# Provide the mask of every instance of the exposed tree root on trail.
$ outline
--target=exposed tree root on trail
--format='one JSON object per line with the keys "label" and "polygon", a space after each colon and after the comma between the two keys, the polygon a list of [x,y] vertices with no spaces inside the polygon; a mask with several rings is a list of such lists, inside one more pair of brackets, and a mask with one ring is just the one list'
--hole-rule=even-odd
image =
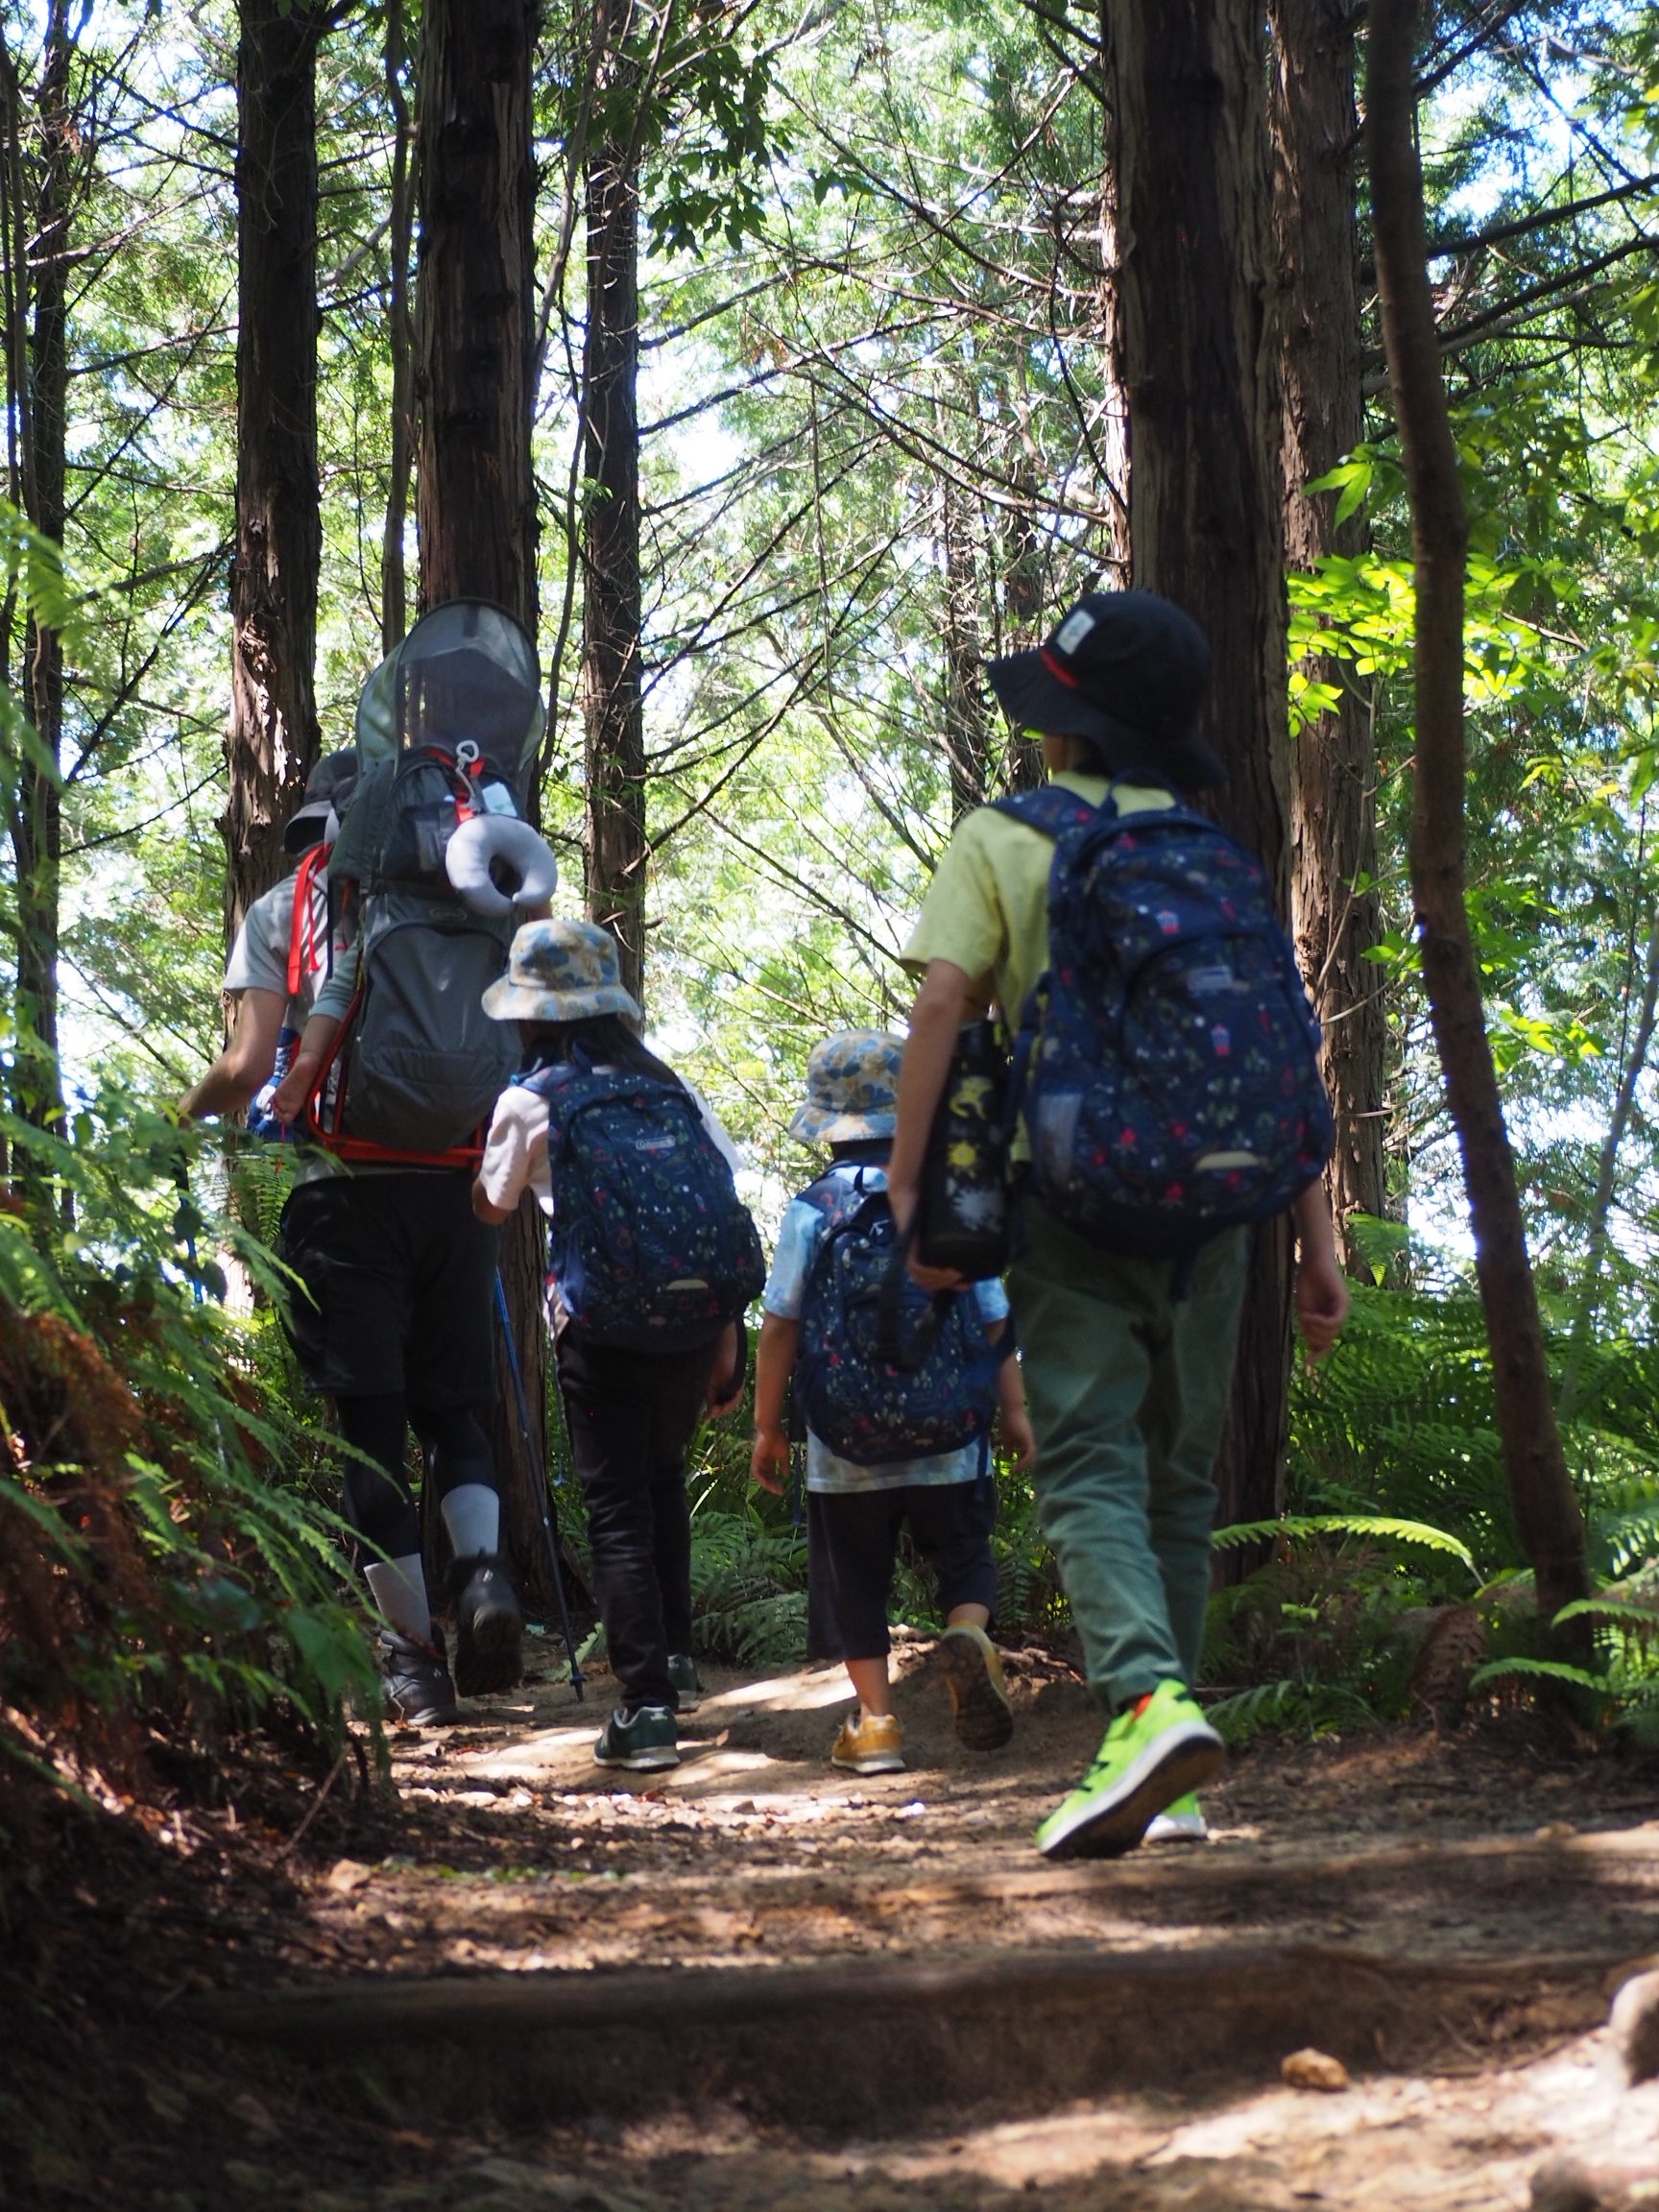
{"label": "exposed tree root on trail", "polygon": [[[58,1810],[33,1836],[34,1876],[8,1882],[0,2001],[19,2034],[0,2087],[0,2205],[204,2212],[272,2201],[303,2212],[557,2207],[568,2212],[897,2212],[900,2204],[991,2212],[1036,2200],[1064,2212],[1277,2206],[1522,2206],[1551,2161],[1591,2170],[1560,2202],[1659,2205],[1659,2086],[1627,2086],[1601,2024],[1616,1984],[1659,1946],[1659,1788],[1651,1768],[1508,1721],[1258,1750],[1238,1760],[1208,1799],[1212,1843],[1146,1848],[1120,1863],[1048,1866],[1032,1853],[1029,1831],[1091,1749],[1098,1727],[1074,1679],[1046,1653],[1014,1653],[1015,1743],[990,1757],[959,1748],[926,1645],[903,1647],[908,1771],[863,1781],[824,1765],[843,1685],[828,1671],[757,1682],[711,1669],[711,1695],[683,1728],[684,1765],[636,1790],[590,1763],[597,1711],[554,1676],[473,1708],[462,1727],[396,1739],[397,1795],[252,1767],[231,1777],[218,1808],[138,1825]],[[1281,2061],[1309,2041],[1347,2066],[1351,2085],[1331,2095],[1284,2085]]]}

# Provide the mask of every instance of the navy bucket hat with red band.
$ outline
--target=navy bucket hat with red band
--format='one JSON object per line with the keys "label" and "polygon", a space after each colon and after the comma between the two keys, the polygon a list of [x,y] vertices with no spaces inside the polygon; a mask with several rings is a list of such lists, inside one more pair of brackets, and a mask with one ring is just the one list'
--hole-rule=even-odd
{"label": "navy bucket hat with red band", "polygon": [[1043,646],[988,661],[987,676],[1005,711],[1017,725],[1042,733],[1085,738],[1108,774],[1146,772],[1190,792],[1225,781],[1225,767],[1195,727],[1210,678],[1210,652],[1204,634],[1184,611],[1149,592],[1085,593]]}

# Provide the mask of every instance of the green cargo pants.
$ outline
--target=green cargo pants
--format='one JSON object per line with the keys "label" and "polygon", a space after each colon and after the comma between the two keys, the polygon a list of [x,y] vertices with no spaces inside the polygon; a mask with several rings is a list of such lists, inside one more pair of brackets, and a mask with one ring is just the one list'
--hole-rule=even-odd
{"label": "green cargo pants", "polygon": [[1190,1687],[1197,1672],[1209,1586],[1210,1537],[1216,1498],[1214,1469],[1229,1397],[1245,1272],[1247,1238],[1242,1231],[1223,1235],[1199,1255],[1185,1298],[1170,1299],[1173,1262],[1107,1255],[1066,1229],[1037,1202],[1024,1204],[1025,1249],[1007,1277],[1038,1452],[1034,1479],[1041,1527],[1054,1550],[1082,1646],[1090,1694],[1111,1715],[1171,1677]]}

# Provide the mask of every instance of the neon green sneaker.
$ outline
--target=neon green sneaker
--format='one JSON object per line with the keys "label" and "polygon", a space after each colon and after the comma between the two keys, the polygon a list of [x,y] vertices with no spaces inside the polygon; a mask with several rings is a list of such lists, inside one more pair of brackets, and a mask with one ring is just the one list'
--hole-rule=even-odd
{"label": "neon green sneaker", "polygon": [[1175,1800],[1151,1820],[1142,1840],[1148,1844],[1163,1842],[1202,1843],[1209,1839],[1208,1826],[1197,1794],[1190,1793]]}
{"label": "neon green sneaker", "polygon": [[1042,1854],[1053,1858],[1116,1856],[1140,1844],[1153,1817],[1210,1779],[1224,1763],[1224,1744],[1183,1684],[1166,1680],[1149,1695],[1117,1716],[1082,1783],[1038,1829],[1035,1842]]}

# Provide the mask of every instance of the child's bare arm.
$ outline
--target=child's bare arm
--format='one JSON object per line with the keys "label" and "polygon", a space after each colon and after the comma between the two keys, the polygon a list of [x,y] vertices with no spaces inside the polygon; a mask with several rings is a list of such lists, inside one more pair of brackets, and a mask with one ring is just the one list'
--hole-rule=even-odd
{"label": "child's bare arm", "polygon": [[800,1331],[799,1321],[767,1311],[763,1317],[756,1351],[755,1432],[751,1465],[752,1479],[775,1495],[782,1494],[782,1477],[787,1468],[789,1444],[782,1423],[784,1398],[798,1350]]}
{"label": "child's bare arm", "polygon": [[193,1119],[246,1109],[271,1072],[287,1003],[282,994],[249,986],[240,992],[231,1040],[204,1076],[178,1102],[180,1118]]}
{"label": "child's bare arm", "polygon": [[[1017,1470],[1023,1472],[1035,1461],[1037,1445],[1025,1405],[1022,1373],[1020,1361],[1012,1354],[1002,1359],[998,1369],[998,1382],[999,1437],[1004,1454],[1013,1459]],[[987,1333],[994,1344],[999,1340],[1007,1324],[999,1322],[988,1326]]]}
{"label": "child's bare arm", "polygon": [[1294,1217],[1298,1242],[1294,1293],[1296,1316],[1308,1362],[1316,1362],[1332,1349],[1347,1317],[1350,1292],[1335,1252],[1332,1217],[1323,1183],[1315,1181],[1303,1191],[1295,1203]]}
{"label": "child's bare arm", "polygon": [[[935,1112],[945,1089],[973,978],[953,963],[937,958],[929,963],[915,1000],[898,1083],[896,1130],[887,1173],[887,1191],[895,1219],[902,1230],[908,1227],[918,1204],[922,1169]],[[953,1271],[923,1268],[911,1258],[911,1273],[927,1288],[956,1287],[962,1278]]]}

